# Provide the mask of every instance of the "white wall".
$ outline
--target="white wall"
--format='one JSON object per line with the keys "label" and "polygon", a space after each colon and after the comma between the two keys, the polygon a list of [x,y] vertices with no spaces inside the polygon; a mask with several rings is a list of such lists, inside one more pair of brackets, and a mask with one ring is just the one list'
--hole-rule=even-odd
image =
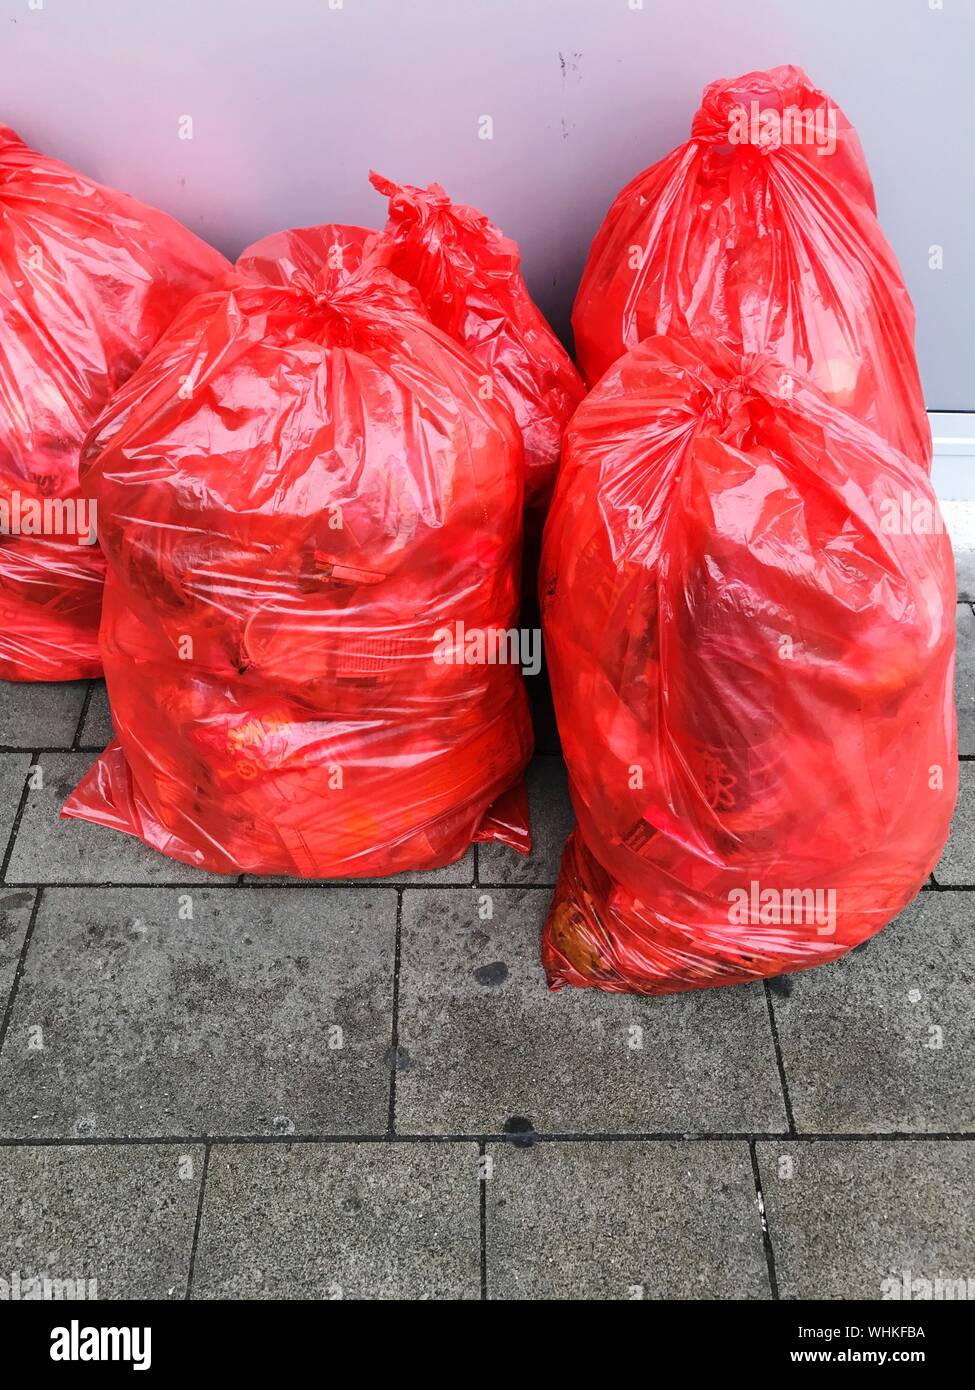
{"label": "white wall", "polygon": [[[229,254],[277,227],[324,221],[377,222],[383,205],[365,181],[370,165],[401,181],[443,183],[454,197],[479,205],[522,244],[527,281],[562,333],[590,238],[611,198],[632,175],[686,137],[702,86],[711,79],[781,62],[796,62],[843,107],[859,129],[874,175],[883,219],[919,311],[919,351],[929,408],[975,409],[971,338],[975,304],[972,64],[975,51],[975,0],[873,0],[642,0],[530,0],[341,0],[245,0],[0,0],[1,118],[33,142],[179,216]],[[477,139],[477,118],[494,117],[494,140]],[[930,245],[944,246],[945,269],[928,269]],[[182,115],[194,117],[193,141],[177,138]]]}

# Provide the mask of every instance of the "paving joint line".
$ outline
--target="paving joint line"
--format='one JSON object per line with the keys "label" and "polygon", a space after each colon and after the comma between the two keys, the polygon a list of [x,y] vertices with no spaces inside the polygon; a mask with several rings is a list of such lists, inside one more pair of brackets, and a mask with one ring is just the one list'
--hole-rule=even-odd
{"label": "paving joint line", "polygon": [[48,745],[30,744],[0,744],[0,755],[12,755],[32,751],[43,754],[102,753],[106,745],[80,745],[76,747],[73,742],[66,742]]}
{"label": "paving joint line", "polygon": [[479,1142],[479,1164],[478,1168],[479,1188],[479,1224],[480,1246],[480,1301],[488,1301],[487,1221],[486,1191],[487,1185],[486,1162],[486,1140]]}
{"label": "paving joint line", "polygon": [[783,1098],[789,1133],[795,1136],[796,1128],[786,1072],[775,1016],[770,983],[767,977],[764,981],[764,990],[773,1045]]}
{"label": "paving joint line", "polygon": [[17,965],[0,1025],[0,1055],[6,1040],[20,983],[25,970],[26,960],[43,894],[43,887],[37,887],[26,930]]}
{"label": "paving joint line", "polygon": [[75,732],[70,746],[72,751],[80,751],[79,746],[79,741],[84,724],[92,699],[95,681],[89,680]]}
{"label": "paving joint line", "polygon": [[[26,773],[18,805],[11,828],[0,868],[0,884],[7,885],[6,876],[26,806],[29,793],[29,781],[31,769],[38,766],[39,754],[37,750],[17,750],[22,753],[31,751],[31,760]],[[40,885],[33,883],[25,883],[12,886],[30,887],[37,889]]]}
{"label": "paving joint line", "polygon": [[536,1132],[515,1134],[504,1132],[396,1134],[385,1132],[366,1133],[238,1134],[187,1134],[136,1136],[130,1135],[14,1137],[0,1135],[0,1148],[55,1147],[144,1147],[200,1144],[231,1147],[264,1145],[361,1144],[499,1144],[525,1148],[548,1143],[696,1143],[719,1142],[756,1143],[798,1143],[975,1142],[974,1131],[787,1132],[767,1131]]}
{"label": "paving joint line", "polygon": [[399,1023],[399,985],[400,975],[403,890],[398,888],[396,910],[392,1002],[389,1105],[388,1118],[388,1134],[393,1137],[396,1131],[395,1118],[396,1094],[396,1082],[398,1069]]}
{"label": "paving joint line", "polygon": [[765,1257],[772,1301],[780,1301],[776,1271],[774,1252],[764,1198],[755,1142],[751,1140],[749,1147],[756,1199],[761,1224]]}
{"label": "paving joint line", "polygon": [[194,1229],[189,1261],[184,1301],[189,1301],[192,1296],[192,1291],[205,1195],[211,1146],[208,1142],[204,1149],[203,1163]]}
{"label": "paving joint line", "polygon": [[345,880],[325,881],[297,878],[286,882],[254,881],[239,881],[239,876],[227,876],[222,879],[211,881],[198,879],[177,881],[131,880],[90,881],[82,880],[46,880],[41,884],[28,880],[4,882],[0,886],[34,889],[40,886],[52,889],[125,889],[222,890],[239,888],[266,891],[290,891],[297,888],[307,891],[315,889],[353,889],[357,891],[438,891],[443,888],[473,888],[470,883],[463,884],[453,883],[410,884],[396,879],[366,883],[359,880]]}

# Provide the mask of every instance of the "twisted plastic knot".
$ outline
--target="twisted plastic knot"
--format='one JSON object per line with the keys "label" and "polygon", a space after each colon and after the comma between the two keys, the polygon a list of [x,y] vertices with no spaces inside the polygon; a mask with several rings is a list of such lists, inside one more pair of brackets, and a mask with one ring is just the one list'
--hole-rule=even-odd
{"label": "twisted plastic knot", "polygon": [[826,99],[812,85],[801,68],[786,65],[764,72],[753,73],[712,83],[704,91],[701,105],[692,122],[691,138],[701,143],[726,143],[749,146],[767,154],[780,148],[783,142],[781,134],[783,114],[799,108],[821,105]]}
{"label": "twisted plastic knot", "polygon": [[748,405],[757,397],[752,373],[746,371],[722,382],[716,382],[705,385],[705,398],[701,410],[701,421],[720,434],[740,424],[748,424]]}

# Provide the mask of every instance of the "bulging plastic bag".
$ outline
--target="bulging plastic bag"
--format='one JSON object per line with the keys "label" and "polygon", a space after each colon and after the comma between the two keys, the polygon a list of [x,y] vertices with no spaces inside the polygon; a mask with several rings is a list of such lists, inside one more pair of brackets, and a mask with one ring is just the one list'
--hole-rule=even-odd
{"label": "bulging plastic bag", "polygon": [[473,839],[497,838],[527,851],[528,835],[522,776],[532,746],[522,672],[511,664],[466,664],[463,634],[508,629],[518,606],[521,532],[521,439],[507,406],[480,398],[475,362],[423,316],[414,292],[381,267],[361,264],[362,231],[319,226],[277,234],[249,248],[230,287],[197,297],[114,401],[84,449],[83,474],[100,504],[100,538],[109,561],[101,642],[117,738],[83,780],[63,811],[131,832],[170,856],[218,872],[364,877],[439,866],[461,857]]}
{"label": "bulging plastic bag", "polygon": [[396,275],[416,288],[433,323],[463,344],[483,368],[512,409],[524,438],[526,532],[540,532],[558,470],[563,428],[584,393],[584,386],[567,354],[531,298],[520,271],[520,253],[515,242],[504,236],[479,210],[452,202],[442,187],[434,183],[425,189],[393,182],[374,173],[369,176],[375,188],[390,199],[388,220],[374,250]]}
{"label": "bulging plastic bag", "polygon": [[563,466],[545,533],[541,582],[543,621],[555,702],[577,818],[544,932],[543,956],[550,983],[657,994],[756,979],[829,961],[876,932],[915,896],[936,862],[950,826],[957,779],[953,693],[955,585],[951,550],[926,473],[813,387],[768,357],[745,358],[706,341],[651,338],[621,359],[587,397],[567,431]]}
{"label": "bulging plastic bag", "polygon": [[689,141],[637,176],[618,196],[593,241],[574,307],[573,322],[578,362],[590,385],[624,352],[652,334],[705,334],[745,353],[768,353],[809,378],[838,405],[846,407],[912,459],[930,469],[931,441],[914,352],[914,311],[895,258],[877,220],[873,190],[859,140],[843,113],[798,68],[786,66],[713,83],[705,90]]}
{"label": "bulging plastic bag", "polygon": [[57,680],[99,676],[98,632],[105,564],[96,542],[97,509],[79,489],[78,462],[81,441],[111,394],[128,378],[186,301],[231,269],[223,257],[165,214],[98,184],[60,162],[31,150],[9,129],[0,126],[0,582],[0,678],[11,680]]}

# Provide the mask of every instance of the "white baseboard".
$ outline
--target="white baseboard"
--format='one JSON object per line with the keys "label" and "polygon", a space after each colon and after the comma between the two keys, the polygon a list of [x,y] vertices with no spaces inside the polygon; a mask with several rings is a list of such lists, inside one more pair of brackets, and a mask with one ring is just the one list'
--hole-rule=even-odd
{"label": "white baseboard", "polygon": [[970,601],[975,597],[975,412],[929,412],[933,438],[934,454],[932,478],[955,554],[959,596]]}
{"label": "white baseboard", "polygon": [[975,501],[975,412],[959,412],[955,413],[928,411],[934,446],[934,458],[932,474],[936,495],[943,501]]}

